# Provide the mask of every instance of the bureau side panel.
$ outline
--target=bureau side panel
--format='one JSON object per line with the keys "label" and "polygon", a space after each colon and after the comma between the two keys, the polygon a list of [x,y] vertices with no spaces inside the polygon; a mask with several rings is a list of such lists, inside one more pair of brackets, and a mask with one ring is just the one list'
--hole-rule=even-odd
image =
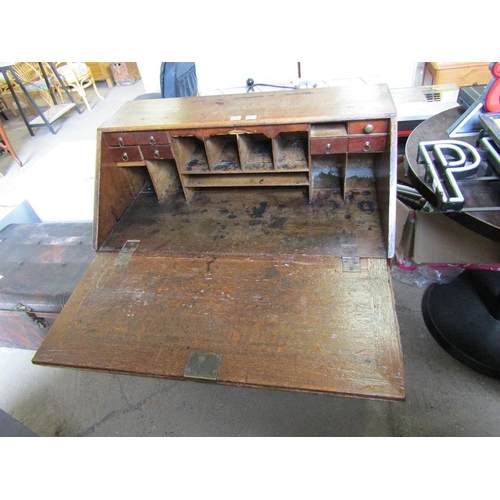
{"label": "bureau side panel", "polygon": [[395,248],[396,212],[397,176],[397,122],[396,118],[391,118],[390,123],[390,132],[389,145],[387,151],[377,156],[374,165],[376,189],[382,227],[385,236],[387,247],[387,257],[390,258],[394,257]]}
{"label": "bureau side panel", "polygon": [[94,209],[93,248],[98,250],[106,239],[142,188],[147,180],[147,172],[142,168],[120,168],[113,162],[101,131],[98,131],[97,140],[97,152]]}

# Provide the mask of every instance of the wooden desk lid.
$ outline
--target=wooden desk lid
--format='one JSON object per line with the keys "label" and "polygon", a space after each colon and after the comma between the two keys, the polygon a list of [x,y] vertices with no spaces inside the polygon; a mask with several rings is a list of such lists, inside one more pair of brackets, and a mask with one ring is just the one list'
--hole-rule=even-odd
{"label": "wooden desk lid", "polygon": [[311,123],[345,120],[362,120],[369,116],[373,119],[396,117],[396,110],[389,90],[386,84],[294,90],[195,97],[131,101],[126,103],[111,118],[101,125],[100,129],[105,131],[124,130],[134,131],[158,128],[167,129],[182,129],[220,127],[238,127],[242,126]]}
{"label": "wooden desk lid", "polygon": [[[360,273],[343,273],[340,259],[332,257],[307,257],[293,260],[264,258],[186,258],[174,256],[142,256],[136,251],[126,265],[117,265],[118,253],[99,253],[33,359],[34,364],[73,367],[179,379],[198,377],[220,383],[400,400],[405,398],[402,356],[388,266],[384,259],[362,259]],[[203,373],[203,361],[207,365],[209,373],[196,374],[196,365]]]}

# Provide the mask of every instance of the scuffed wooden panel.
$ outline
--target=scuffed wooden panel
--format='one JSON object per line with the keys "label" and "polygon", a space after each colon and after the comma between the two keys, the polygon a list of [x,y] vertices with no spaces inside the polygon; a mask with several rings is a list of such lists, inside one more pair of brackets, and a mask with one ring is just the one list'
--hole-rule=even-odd
{"label": "scuffed wooden panel", "polygon": [[277,256],[286,254],[375,257],[384,258],[386,253],[373,179],[357,179],[356,186],[349,189],[349,203],[344,203],[340,194],[326,191],[319,194],[314,204],[308,204],[301,191],[293,189],[269,189],[263,190],[235,189],[230,191],[205,189],[194,197],[190,204],[186,204],[182,196],[172,196],[163,203],[159,204],[155,195],[142,193],[135,199],[126,215],[122,218],[101,248],[106,251],[120,249],[127,240],[141,239],[140,253],[151,255],[175,254],[180,256],[206,254],[251,256],[258,255]]}
{"label": "scuffed wooden panel", "polygon": [[306,257],[302,259],[145,257],[135,254],[126,266],[115,265],[116,253],[101,253],[97,257],[35,356],[35,364],[66,366],[162,377],[182,378],[191,352],[214,353],[222,356],[217,382],[220,383],[404,400],[404,381],[401,349],[387,263],[381,259],[361,259],[361,273],[343,273],[340,259],[329,257]]}
{"label": "scuffed wooden panel", "polygon": [[282,90],[257,93],[232,94],[170,99],[128,101],[111,118],[100,126],[108,131],[125,130],[131,131],[169,129],[188,133],[193,129],[232,128],[236,125],[248,128],[271,125],[290,125],[336,121],[376,119],[384,119],[395,115],[396,111],[388,87],[384,84],[371,85],[289,90]]}
{"label": "scuffed wooden panel", "polygon": [[146,168],[118,168],[112,160],[101,133],[98,132],[97,142],[98,146],[97,155],[96,184],[94,207],[93,249],[98,249],[128,208],[148,179]]}

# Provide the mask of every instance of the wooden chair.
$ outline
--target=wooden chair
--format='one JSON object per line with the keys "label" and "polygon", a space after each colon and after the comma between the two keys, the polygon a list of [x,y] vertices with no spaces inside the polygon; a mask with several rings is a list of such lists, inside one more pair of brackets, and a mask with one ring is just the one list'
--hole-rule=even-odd
{"label": "wooden chair", "polygon": [[[14,65],[12,69],[23,83],[23,85],[33,99],[40,97],[49,106],[53,105],[51,90],[48,86],[39,68],[38,63],[30,62],[21,62]],[[34,109],[22,90],[18,86],[14,79],[10,79],[15,91],[17,95],[31,110],[34,115],[38,112]],[[50,80],[49,81],[49,85],[53,85]]]}
{"label": "wooden chair", "polygon": [[[90,112],[91,108],[87,99],[85,90],[91,86],[93,87],[96,94],[100,99],[104,99],[99,93],[97,89],[93,75],[88,65],[82,62],[57,62],[55,66],[64,83],[70,91],[76,92],[83,101]],[[62,93],[61,98],[63,99]]]}

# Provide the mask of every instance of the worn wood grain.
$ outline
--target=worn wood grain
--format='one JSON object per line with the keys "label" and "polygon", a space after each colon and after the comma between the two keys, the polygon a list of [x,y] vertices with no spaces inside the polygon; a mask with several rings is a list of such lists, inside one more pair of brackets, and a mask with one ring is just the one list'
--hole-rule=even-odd
{"label": "worn wood grain", "polygon": [[118,168],[111,158],[102,133],[98,131],[97,146],[96,187],[95,191],[93,237],[93,249],[99,248],[103,241],[103,237],[109,234],[140,191],[148,179],[146,170],[139,168]]}
{"label": "worn wood grain", "polygon": [[339,259],[326,257],[296,259],[145,257],[135,254],[126,266],[115,266],[116,254],[100,252],[33,359],[36,364],[66,366],[181,379],[191,352],[215,353],[223,356],[217,379],[218,383],[334,393],[399,400],[404,398],[404,379],[401,350],[388,269],[384,259],[363,259],[361,273],[342,273]]}
{"label": "worn wood grain", "polygon": [[339,189],[337,195],[330,190],[320,193],[314,204],[307,203],[305,194],[296,189],[206,189],[196,194],[188,206],[181,195],[174,195],[159,205],[154,193],[141,193],[100,249],[107,251],[119,251],[127,240],[141,240],[138,251],[144,255],[176,254],[181,255],[218,254],[247,256],[260,255],[328,255],[340,257],[347,255],[384,258],[386,250],[373,179],[368,178],[358,179],[355,187],[353,179],[347,202],[343,201]]}
{"label": "worn wood grain", "polygon": [[11,224],[0,230],[0,346],[31,349],[37,349],[46,333],[61,311],[78,282],[95,255],[91,248],[92,228],[91,223],[33,223],[31,224]]}
{"label": "worn wood grain", "polygon": [[[186,129],[194,132],[199,128],[205,128],[266,125],[282,125],[302,123],[313,123],[330,121],[387,118],[395,114],[395,108],[390,93],[385,85],[364,85],[360,87],[355,86],[255,93],[168,99],[130,101],[101,126],[109,131],[125,129],[135,131],[150,129],[154,131],[159,123],[169,128],[179,130]],[[233,117],[242,117],[237,121]]]}
{"label": "worn wood grain", "polygon": [[168,199],[170,194],[178,192],[180,188],[180,183],[175,164],[173,161],[160,161],[150,160],[146,162],[147,169],[158,201],[161,203]]}

